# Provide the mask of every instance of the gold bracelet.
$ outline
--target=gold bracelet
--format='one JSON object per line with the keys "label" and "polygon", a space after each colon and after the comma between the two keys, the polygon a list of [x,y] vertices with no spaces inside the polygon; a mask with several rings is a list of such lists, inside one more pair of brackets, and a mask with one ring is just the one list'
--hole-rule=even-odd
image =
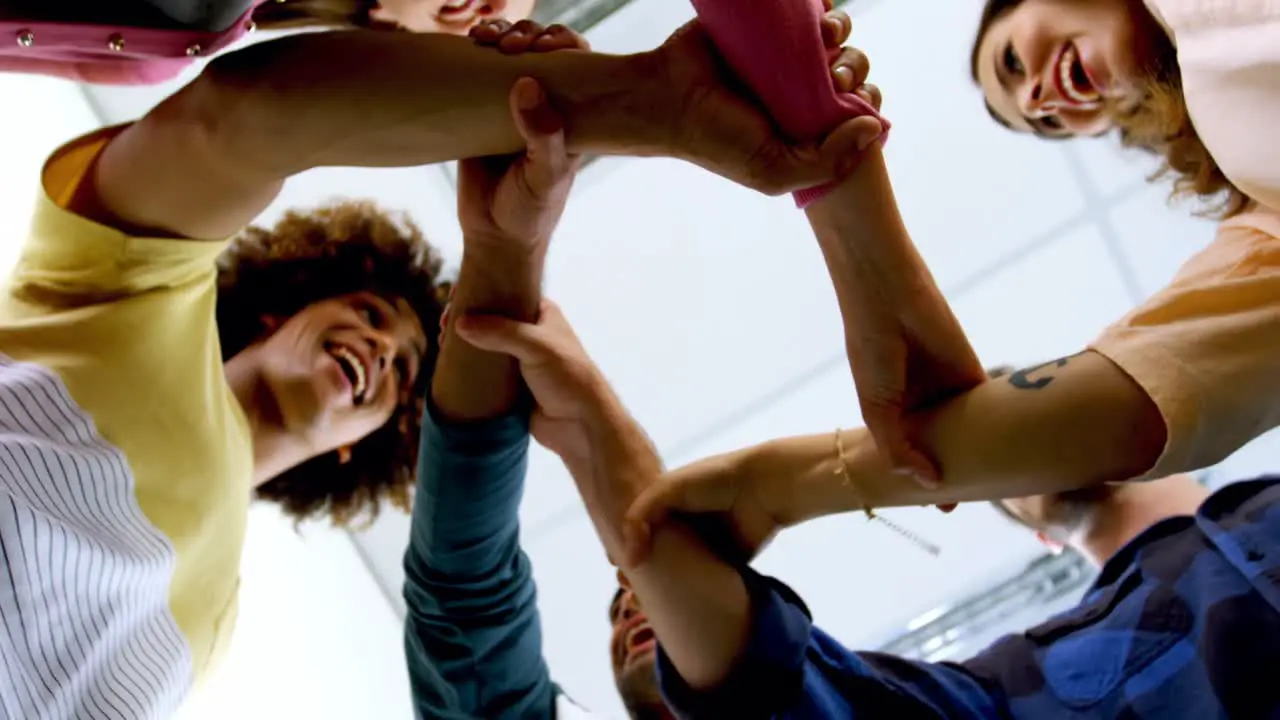
{"label": "gold bracelet", "polygon": [[[843,476],[842,485],[851,488],[856,494],[857,490],[853,483],[851,475],[848,470],[847,462],[843,446],[840,428],[836,428],[834,435],[836,451],[836,455],[838,464],[834,474]],[[862,509],[866,515],[868,520],[876,519],[876,515],[870,505],[863,502]]]}
{"label": "gold bracelet", "polygon": [[[922,550],[934,556],[940,555],[941,548],[935,544],[928,541],[918,534],[903,527],[874,512],[870,505],[863,498],[862,509],[867,517],[868,521],[875,520],[915,545]],[[857,493],[857,488],[853,482],[851,474],[848,469],[847,460],[844,451],[840,428],[836,428],[834,435],[837,463],[837,467],[832,474],[843,475],[842,485],[849,487],[853,492]]]}

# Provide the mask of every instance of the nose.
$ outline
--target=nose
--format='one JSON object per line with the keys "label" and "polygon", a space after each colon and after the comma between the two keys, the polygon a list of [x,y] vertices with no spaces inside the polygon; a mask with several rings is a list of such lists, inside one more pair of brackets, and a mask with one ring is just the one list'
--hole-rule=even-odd
{"label": "nose", "polygon": [[619,621],[625,622],[635,616],[639,610],[638,606],[634,600],[634,596],[628,593],[620,604],[619,614]]}
{"label": "nose", "polygon": [[396,342],[394,337],[391,333],[375,330],[370,330],[365,337],[372,357],[380,370],[384,370],[390,366],[396,356]]}
{"label": "nose", "polygon": [[1031,118],[1039,118],[1053,113],[1057,109],[1051,91],[1046,90],[1046,86],[1041,78],[1029,77],[1023,81],[1023,86],[1020,90],[1020,109],[1024,116]]}

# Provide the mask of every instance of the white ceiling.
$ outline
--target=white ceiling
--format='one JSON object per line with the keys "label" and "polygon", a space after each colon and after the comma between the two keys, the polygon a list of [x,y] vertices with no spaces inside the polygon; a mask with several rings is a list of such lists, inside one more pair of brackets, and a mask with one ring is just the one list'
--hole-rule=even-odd
{"label": "white ceiling", "polygon": [[[827,431],[860,422],[842,347],[839,318],[824,266],[802,216],[784,199],[764,199],[676,161],[605,159],[588,169],[561,225],[547,271],[547,293],[564,307],[586,344],[671,464],[783,435]],[[1147,164],[1121,158],[1108,142],[1049,144],[1012,136],[990,122],[968,77],[969,32],[976,22],[980,0],[855,2],[853,42],[868,52],[896,132],[887,152],[902,208],[914,237],[986,363],[1024,363],[1071,352],[1170,276],[1184,257],[1211,238],[1211,227],[1165,207],[1162,194],[1141,184]],[[820,624],[851,644],[883,642],[916,616],[1014,572],[1040,551],[1035,542],[979,504],[945,517],[931,510],[898,511],[894,518],[944,547],[941,558],[930,558],[884,529],[850,516],[814,523],[783,536],[761,559],[762,567],[793,583],[809,601]],[[533,453],[522,516],[525,546],[534,560],[545,626],[546,652],[556,679],[580,702],[621,716],[608,669],[605,612],[614,582],[563,468],[540,448]],[[321,169],[294,180],[267,216],[341,195],[371,198],[411,214],[455,261],[461,248],[447,175],[435,167],[401,170]],[[651,48],[693,13],[684,2],[636,0],[589,33],[597,50],[621,52]],[[355,538],[358,549],[397,605],[408,519],[386,513],[375,527]],[[138,116],[171,89],[89,89],[89,97],[105,119],[116,122]],[[1270,456],[1256,450],[1236,467],[1251,470]]]}

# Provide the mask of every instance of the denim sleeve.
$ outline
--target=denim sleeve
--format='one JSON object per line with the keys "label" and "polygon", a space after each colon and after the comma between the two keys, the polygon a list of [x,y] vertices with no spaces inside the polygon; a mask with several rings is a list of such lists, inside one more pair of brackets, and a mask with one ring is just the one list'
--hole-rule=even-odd
{"label": "denim sleeve", "polygon": [[743,575],[752,605],[752,628],[747,647],[730,676],[721,685],[708,691],[695,691],[686,684],[659,647],[658,672],[662,694],[677,717],[686,719],[757,718],[819,719],[896,717],[982,720],[1005,716],[996,694],[959,666],[916,662],[876,653],[852,652],[814,626],[804,603],[787,585],[744,568]]}
{"label": "denim sleeve", "polygon": [[540,719],[554,717],[555,688],[543,657],[540,620],[529,559],[519,547],[518,511],[526,473],[529,436],[526,416],[515,414],[479,423],[447,424],[429,406],[423,417],[418,474],[409,547],[404,560],[406,576],[404,595],[407,606],[405,646],[416,714],[420,718]]}

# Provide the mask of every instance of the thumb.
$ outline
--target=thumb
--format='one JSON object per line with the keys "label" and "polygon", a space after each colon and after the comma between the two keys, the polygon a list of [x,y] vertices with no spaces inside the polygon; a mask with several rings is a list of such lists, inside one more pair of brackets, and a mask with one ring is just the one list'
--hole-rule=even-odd
{"label": "thumb", "polygon": [[478,349],[509,355],[523,363],[534,362],[544,344],[536,326],[496,316],[470,316],[457,319],[455,330],[460,337]]}
{"label": "thumb", "polygon": [[526,77],[516,81],[512,88],[510,99],[513,115],[517,130],[526,143],[525,168],[531,191],[538,194],[548,192],[554,184],[572,172],[574,158],[568,153],[565,140],[563,118],[550,104],[543,90],[536,80]]}
{"label": "thumb", "polygon": [[885,133],[885,126],[876,117],[865,115],[847,120],[830,133],[821,144],[819,151],[822,157],[832,159],[836,167],[837,177],[842,178],[853,172],[868,152]]}
{"label": "thumb", "polygon": [[660,479],[646,487],[632,504],[625,514],[623,522],[624,555],[629,566],[639,564],[646,558],[651,548],[652,528],[666,521],[673,509],[678,509],[683,491],[679,483],[664,479]]}
{"label": "thumb", "polygon": [[864,407],[863,413],[869,429],[879,450],[885,457],[896,473],[909,477],[927,488],[933,489],[939,486],[938,473],[932,461],[912,445],[905,430],[904,420],[900,405]]}

